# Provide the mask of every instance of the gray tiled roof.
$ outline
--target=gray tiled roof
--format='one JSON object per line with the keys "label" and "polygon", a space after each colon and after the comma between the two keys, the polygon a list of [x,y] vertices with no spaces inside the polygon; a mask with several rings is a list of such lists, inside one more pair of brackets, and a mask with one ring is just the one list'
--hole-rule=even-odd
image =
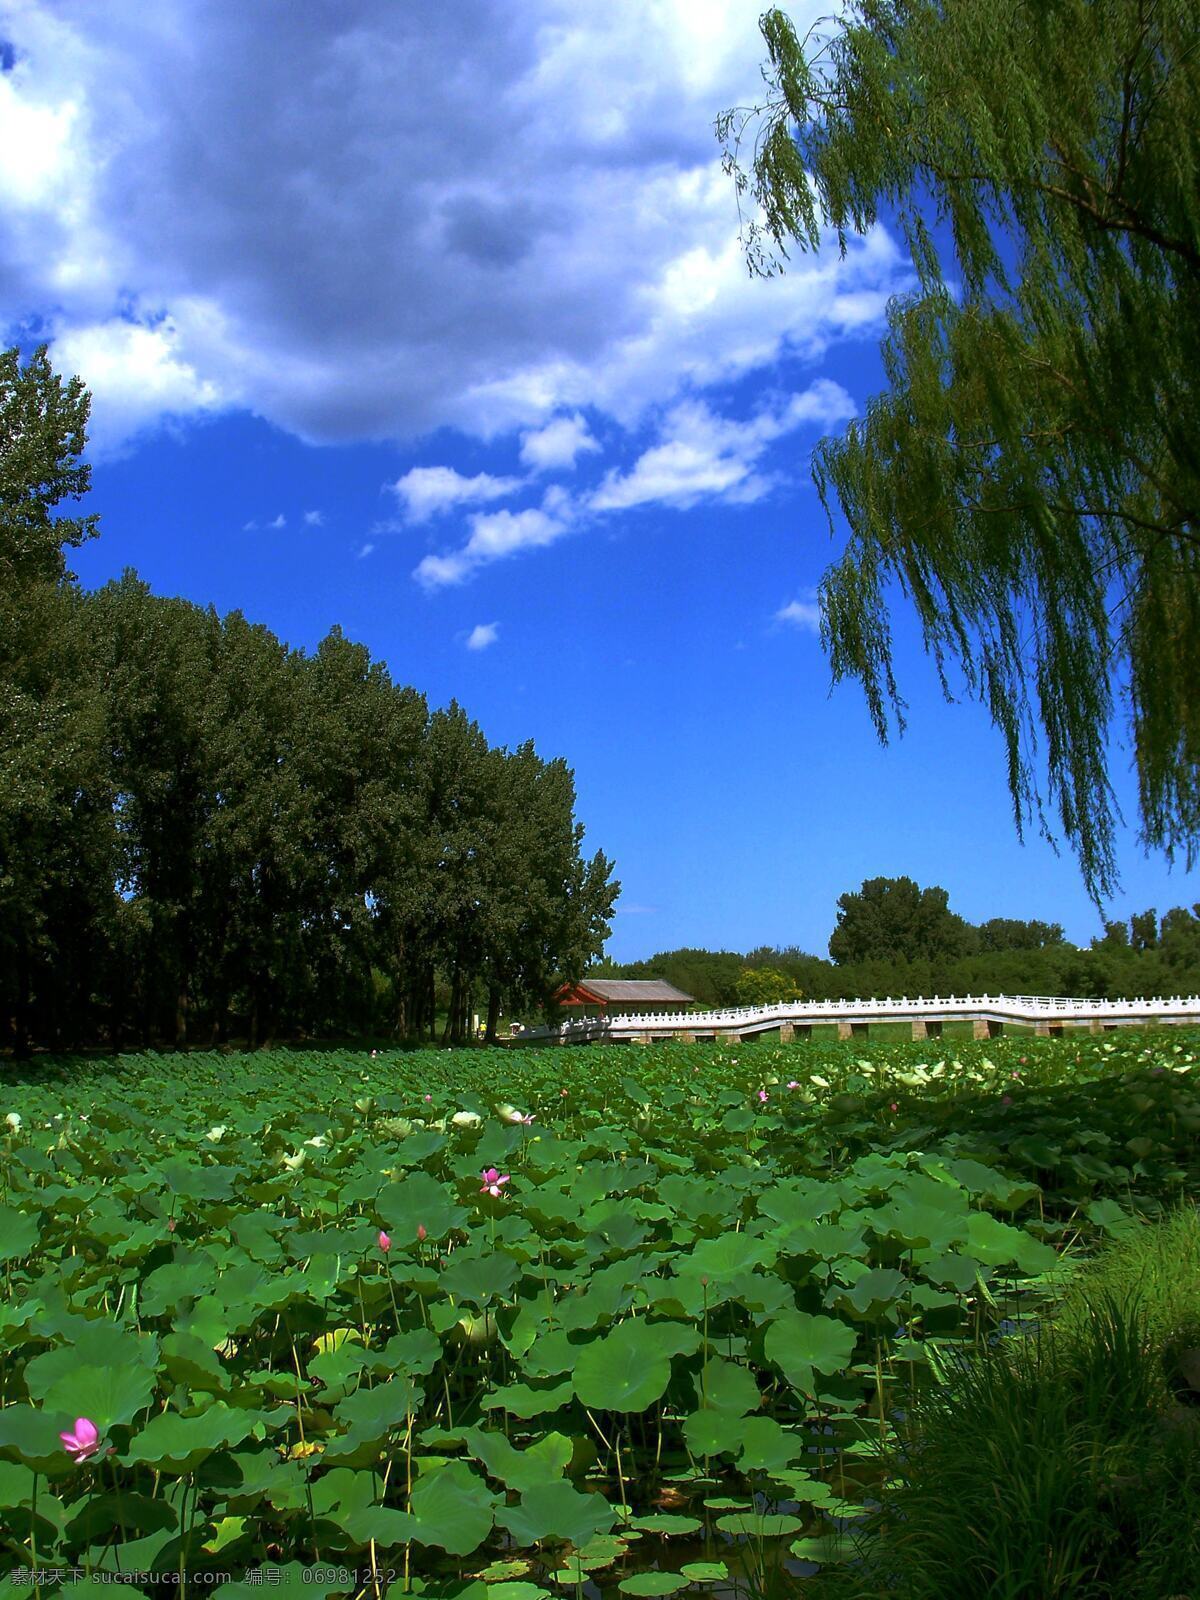
{"label": "gray tiled roof", "polygon": [[597,979],[585,976],[582,981],[582,986],[607,1001],[692,1003],[693,997],[662,980],[625,980]]}

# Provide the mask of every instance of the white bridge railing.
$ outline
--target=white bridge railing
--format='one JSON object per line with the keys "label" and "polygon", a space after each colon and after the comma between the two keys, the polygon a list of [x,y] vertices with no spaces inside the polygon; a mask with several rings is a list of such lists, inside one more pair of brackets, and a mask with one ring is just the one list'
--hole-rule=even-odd
{"label": "white bridge railing", "polygon": [[1099,1023],[1114,1026],[1160,1021],[1200,1023],[1200,996],[1099,999],[999,994],[978,996],[799,1001],[712,1010],[622,1014],[568,1020],[560,1025],[525,1029],[513,1036],[523,1040],[556,1039],[571,1043],[684,1033],[701,1035],[746,1034],[769,1031],[787,1024],[804,1027],[838,1022],[865,1023],[898,1020],[935,1022],[959,1021],[1030,1024],[1053,1022]]}

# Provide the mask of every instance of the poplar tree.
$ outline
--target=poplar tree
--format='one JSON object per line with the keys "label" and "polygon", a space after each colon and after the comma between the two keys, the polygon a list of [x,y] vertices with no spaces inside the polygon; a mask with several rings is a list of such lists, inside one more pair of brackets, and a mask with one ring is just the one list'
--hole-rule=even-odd
{"label": "poplar tree", "polygon": [[760,19],[769,55],[765,104],[723,113],[716,127],[750,221],[743,232],[752,273],[779,270],[791,244],[813,251],[832,233],[844,254],[849,238],[883,221],[899,230],[911,257],[916,288],[891,304],[883,355],[888,387],[842,435],[817,447],[813,473],[827,511],[839,506],[850,531],[844,554],[822,580],[822,629],[835,680],[858,678],[880,738],[905,721],[893,665],[888,590],[893,583],[911,601],[948,697],[955,669],[1003,734],[1017,829],[1033,820],[1051,838],[1054,811],[1096,898],[1115,887],[1112,737],[1125,722],[1145,844],[1194,863],[1200,826],[1200,17],[1191,0],[857,0],[803,39],[779,9]]}
{"label": "poplar tree", "polygon": [[155,595],[131,572],[88,595],[66,570],[66,552],[95,532],[95,517],[68,514],[89,483],[83,451],[89,398],[78,380],[56,377],[41,350],[25,364],[13,350],[0,353],[0,1049],[140,1041],[144,1046],[372,1033],[431,1036],[440,984],[448,999],[446,1042],[466,1040],[475,1008],[486,1003],[492,1034],[501,1004],[539,1004],[601,950],[619,887],[603,854],[583,858],[571,771],[522,744],[514,753],[491,745],[458,705],[430,714],[420,693],[393,683],[385,665],[335,627],[310,656],[242,617]]}
{"label": "poplar tree", "polygon": [[[37,964],[56,959],[64,969],[91,966],[85,955],[73,959],[51,925],[79,921],[80,907],[95,903],[95,811],[92,800],[98,748],[96,699],[70,668],[76,613],[64,552],[95,534],[96,517],[69,515],[69,507],[89,489],[89,468],[81,459],[90,400],[79,378],[64,380],[52,371],[44,346],[24,360],[16,347],[0,350],[0,1019],[10,1013],[16,1050],[28,1048]],[[65,1029],[72,1020],[60,1009],[54,1024]],[[83,950],[86,940],[73,936],[71,952]]]}

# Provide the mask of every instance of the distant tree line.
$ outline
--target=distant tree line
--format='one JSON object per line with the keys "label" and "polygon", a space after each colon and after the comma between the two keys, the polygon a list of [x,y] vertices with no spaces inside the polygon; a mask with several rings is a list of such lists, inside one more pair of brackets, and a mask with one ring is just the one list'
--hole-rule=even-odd
{"label": "distant tree line", "polygon": [[385,666],[335,628],[312,655],[289,648],[264,627],[177,599],[156,597],[133,573],[88,594],[68,574],[64,552],[95,533],[95,518],[66,516],[62,504],[86,493],[89,471],[81,459],[89,398],[78,380],[61,381],[40,351],[25,365],[12,350],[0,356],[0,1043],[16,1048],[212,1043],[242,1037],[255,1044],[302,1034],[432,1037],[438,1013],[445,1042],[462,1041],[477,1010],[493,1034],[501,1011],[544,1004],[561,978],[577,976],[602,947],[618,888],[604,854],[583,857],[572,774],[562,760],[542,760],[531,745],[497,750],[458,705],[431,712],[418,692],[393,683]]}
{"label": "distant tree line", "polygon": [[995,917],[975,926],[950,910],[945,889],[922,889],[909,878],[875,878],[839,898],[837,924],[829,940],[830,960],[795,948],[760,947],[744,953],[689,948],[661,952],[642,962],[605,964],[603,970],[616,977],[663,977],[709,1007],[774,1002],[795,998],[825,999],[1000,992],[1066,995],[1093,998],[1200,992],[1200,905],[1169,910],[1159,919],[1155,910],[1134,914],[1128,924],[1111,921],[1087,949],[1068,944],[1058,923]]}

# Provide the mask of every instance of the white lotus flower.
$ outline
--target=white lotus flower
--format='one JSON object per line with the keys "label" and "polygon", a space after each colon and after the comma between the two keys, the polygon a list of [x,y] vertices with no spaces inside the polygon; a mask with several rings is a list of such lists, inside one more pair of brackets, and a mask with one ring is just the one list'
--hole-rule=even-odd
{"label": "white lotus flower", "polygon": [[11,1112],[6,1115],[5,1119],[8,1128],[15,1131],[20,1128],[22,1121],[20,1114],[15,1112]]}

